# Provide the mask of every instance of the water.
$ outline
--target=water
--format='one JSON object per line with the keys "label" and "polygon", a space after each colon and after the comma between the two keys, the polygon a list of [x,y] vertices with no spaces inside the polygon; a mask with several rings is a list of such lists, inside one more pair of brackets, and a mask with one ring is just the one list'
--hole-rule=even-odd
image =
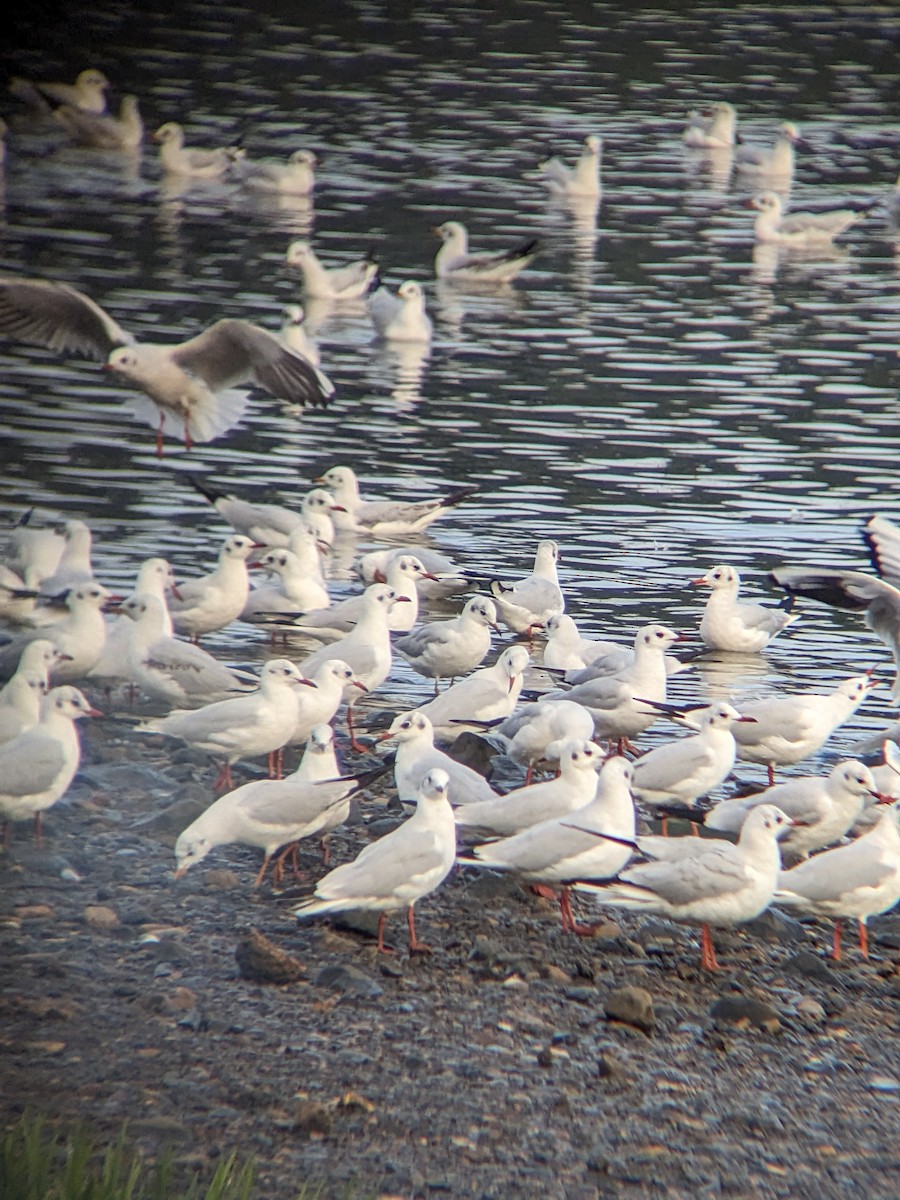
{"label": "water", "polygon": [[[433,528],[429,540],[468,566],[513,576],[527,570],[538,538],[557,538],[569,608],[586,632],[630,638],[640,623],[659,618],[695,637],[702,599],[687,584],[720,559],[739,566],[752,594],[766,594],[765,571],[783,560],[866,566],[858,522],[872,510],[891,515],[897,448],[898,250],[883,216],[873,215],[830,253],[768,257],[754,253],[747,188],[680,144],[687,110],[725,97],[737,105],[745,139],[770,142],[780,120],[795,119],[813,148],[800,154],[792,206],[889,193],[897,173],[894,60],[899,23],[890,7],[768,9],[704,4],[629,11],[621,6],[516,3],[490,21],[479,6],[456,3],[435,14],[369,3],[303,7],[270,1],[251,7],[185,5],[176,28],[163,5],[72,7],[67,27],[39,30],[19,14],[2,67],[38,78],[70,78],[86,64],[101,67],[117,89],[137,92],[148,129],[177,118],[197,145],[242,138],[251,156],[283,156],[304,145],[321,155],[314,204],[261,202],[228,183],[165,187],[150,143],[137,161],[70,148],[54,134],[15,126],[6,168],[0,270],[65,280],[89,293],[139,338],[183,339],[222,315],[243,316],[277,329],[281,304],[298,298],[298,281],[282,264],[288,241],[307,235],[328,262],[374,250],[392,287],[411,277],[425,283],[437,334],[428,355],[379,348],[363,308],[318,316],[323,365],[339,388],[332,410],[294,417],[260,394],[242,428],[188,454],[173,439],[157,462],[151,431],[127,414],[128,393],[91,364],[30,348],[2,347],[2,504],[13,517],[35,504],[39,520],[77,514],[95,526],[100,577],[122,588],[143,556],[163,552],[186,574],[211,563],[225,529],[184,478],[192,472],[227,490],[287,502],[327,465],[350,462],[371,489],[414,498],[450,485],[479,483],[482,494]],[[796,629],[764,657],[678,679],[679,694],[694,700],[724,686],[736,696],[827,683],[887,659],[884,649],[856,620],[809,606]],[[471,294],[433,284],[434,225],[463,219],[475,246],[491,250],[537,235],[541,254],[513,289]],[[604,197],[597,213],[550,205],[534,166],[551,152],[572,160],[590,132],[604,137]],[[262,659],[266,644],[234,626],[218,647],[243,661]],[[422,696],[428,687],[400,666],[392,695]],[[352,546],[336,558],[337,591],[351,587]],[[857,723],[877,723],[887,713],[884,690]]]}

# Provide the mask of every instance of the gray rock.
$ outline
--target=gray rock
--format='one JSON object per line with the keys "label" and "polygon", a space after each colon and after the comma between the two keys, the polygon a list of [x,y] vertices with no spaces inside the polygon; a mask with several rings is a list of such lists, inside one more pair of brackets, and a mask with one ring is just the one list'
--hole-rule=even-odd
{"label": "gray rock", "polygon": [[616,989],[609,995],[605,1003],[605,1012],[608,1019],[631,1025],[646,1032],[651,1032],[656,1022],[651,994],[645,988],[626,986]]}
{"label": "gray rock", "polygon": [[328,988],[358,997],[374,999],[380,997],[384,992],[375,980],[354,966],[343,964],[335,964],[323,968],[314,979],[314,985]]}
{"label": "gray rock", "polygon": [[780,1028],[780,1017],[778,1012],[772,1005],[751,997],[733,996],[725,996],[718,999],[710,1008],[709,1014],[717,1025],[744,1029],[752,1026],[774,1032]]}

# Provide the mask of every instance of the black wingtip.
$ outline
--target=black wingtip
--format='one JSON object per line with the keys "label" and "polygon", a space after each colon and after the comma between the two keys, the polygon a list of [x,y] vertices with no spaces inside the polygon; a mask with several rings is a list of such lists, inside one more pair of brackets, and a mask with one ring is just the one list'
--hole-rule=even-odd
{"label": "black wingtip", "polygon": [[225,498],[224,493],[214,491],[211,486],[202,481],[196,476],[189,474],[186,477],[191,487],[211,503],[215,504],[217,500]]}

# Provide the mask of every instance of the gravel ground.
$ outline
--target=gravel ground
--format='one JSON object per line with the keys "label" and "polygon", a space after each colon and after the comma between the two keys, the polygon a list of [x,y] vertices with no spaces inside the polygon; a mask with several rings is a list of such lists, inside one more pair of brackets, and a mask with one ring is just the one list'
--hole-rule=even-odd
{"label": "gravel ground", "polygon": [[[562,934],[554,906],[508,879],[460,871],[419,906],[418,933],[435,947],[432,955],[377,956],[371,937],[374,921],[297,923],[290,910],[301,888],[252,890],[259,859],[251,849],[225,847],[175,883],[172,876],[174,836],[209,802],[209,767],[202,756],[147,738],[135,764],[133,739],[98,721],[85,734],[85,762],[68,799],[48,815],[46,847],[39,851],[23,825],[0,864],[4,908],[0,930],[3,1116],[10,1123],[28,1108],[67,1128],[82,1118],[103,1139],[127,1119],[133,1138],[151,1156],[168,1149],[185,1168],[202,1168],[234,1149],[258,1162],[261,1197],[294,1200],[304,1184],[320,1185],[322,1196],[615,1198],[662,1197],[896,1198],[900,1189],[900,1041],[900,917],[875,920],[872,958],[865,964],[852,944],[841,965],[824,958],[828,931],[770,912],[748,929],[717,935],[721,973],[700,973],[695,931],[616,914],[589,939]],[[334,860],[344,861],[400,817],[380,792],[363,801],[356,820],[334,837]],[[264,984],[246,976],[268,949],[293,981]],[[406,925],[393,917],[389,932],[403,947]],[[321,874],[321,860],[310,846],[303,865]]]}

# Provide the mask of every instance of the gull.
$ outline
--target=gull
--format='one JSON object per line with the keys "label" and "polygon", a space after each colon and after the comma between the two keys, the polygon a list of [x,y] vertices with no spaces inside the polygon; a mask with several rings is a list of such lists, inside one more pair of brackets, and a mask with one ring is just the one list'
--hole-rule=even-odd
{"label": "gull", "polygon": [[794,825],[782,842],[782,850],[794,858],[807,858],[811,852],[834,844],[849,832],[870,798],[881,799],[873,775],[865,765],[854,759],[837,762],[827,777],[813,776],[794,778],[754,795],[723,800],[705,815],[705,826],[723,832],[738,833],[750,812],[761,804],[774,803],[793,819]]}
{"label": "gull", "polygon": [[[363,615],[352,630],[341,639],[321,648],[303,660],[299,665],[306,676],[310,676],[324,663],[331,659],[341,659],[351,668],[355,682],[362,685],[362,692],[370,692],[382,684],[388,677],[392,662],[389,623],[390,611],[396,603],[409,603],[408,597],[398,594],[386,584],[372,584],[364,593]],[[347,718],[352,748],[358,752],[365,750],[356,739],[353,724],[352,710],[359,697],[355,694],[347,697]]]}
{"label": "gull", "polygon": [[709,926],[728,927],[749,921],[761,914],[772,901],[781,865],[778,842],[791,828],[791,819],[776,806],[766,804],[755,809],[745,822],[737,844],[718,839],[685,838],[640,838],[639,847],[658,861],[637,864],[620,873],[618,880],[608,885],[575,884],[576,889],[593,894],[599,902],[702,926],[701,968],[717,971],[718,966]]}
{"label": "gull", "polygon": [[[877,791],[883,796],[892,799],[900,799],[900,749],[893,740],[885,740],[882,744],[883,762],[870,768]],[[866,807],[854,825],[854,831],[858,829],[860,825],[872,811],[872,807]]]}
{"label": "gull", "polygon": [[635,637],[633,663],[614,675],[597,677],[566,690],[556,689],[543,697],[546,702],[562,699],[577,702],[589,710],[594,721],[595,737],[620,741],[620,751],[626,742],[649,727],[657,716],[649,702],[665,703],[667,682],[666,654],[669,649],[681,636],[663,625],[652,624],[642,628]]}
{"label": "gull", "polygon": [[754,719],[744,717],[730,704],[718,703],[709,706],[697,715],[700,727],[699,734],[658,746],[635,761],[633,791],[636,799],[655,808],[673,805],[693,806],[695,802],[725,780],[734,766],[737,749],[732,725]]}
{"label": "gull", "polygon": [[314,730],[333,719],[341,703],[351,695],[351,688],[364,693],[369,689],[356,678],[352,669],[343,659],[329,658],[321,662],[316,669],[308,673],[308,678],[316,687],[312,690],[298,693],[297,721],[290,739],[290,744],[305,744],[312,738]]}
{"label": "gull", "polygon": [[57,568],[65,544],[63,535],[57,528],[35,527],[30,523],[33,510],[27,510],[12,529],[8,551],[9,555],[6,565],[18,572],[29,585],[39,585],[42,580],[52,575]]}
{"label": "gull", "polygon": [[431,341],[433,325],[426,311],[423,289],[417,282],[407,280],[400,285],[395,294],[382,287],[373,292],[368,301],[369,311],[378,336],[389,341],[425,343]]}
{"label": "gull", "polygon": [[320,353],[317,345],[304,327],[305,313],[301,305],[297,304],[287,304],[282,309],[282,321],[280,333],[284,343],[307,359],[314,366],[318,367],[320,363]]}
{"label": "gull", "polygon": [[53,622],[22,633],[0,648],[0,678],[6,679],[17,669],[23,649],[27,643],[36,639],[48,639],[56,645],[62,656],[51,668],[50,677],[54,684],[69,683],[84,678],[100,659],[106,639],[106,628],[102,610],[112,599],[111,593],[99,584],[89,583],[70,589],[65,598],[66,615]]}
{"label": "gull", "polygon": [[514,708],[522,687],[523,675],[530,657],[523,646],[513,646],[504,650],[493,665],[481,668],[451,686],[431,701],[417,709],[429,718],[438,736],[455,738],[457,734],[467,729],[477,731],[485,721],[508,717]]}
{"label": "gull", "polygon": [[737,601],[742,578],[734,567],[722,564],[712,568],[699,578],[692,581],[693,585],[712,589],[700,625],[700,635],[704,643],[713,650],[732,652],[758,652],[765,648],[774,637],[799,618],[783,608],[771,608]]}
{"label": "gull", "polygon": [[65,685],[53,689],[43,698],[39,722],[0,747],[0,819],[3,823],[5,845],[9,845],[11,822],[33,818],[38,847],[42,847],[42,814],[65,794],[78,768],[80,760],[80,743],[73,723],[84,716],[101,716],[77,688]]}
{"label": "gull", "polygon": [[431,622],[419,626],[394,642],[394,647],[418,674],[434,680],[436,696],[439,691],[440,680],[466,675],[482,662],[490,647],[492,630],[498,632],[496,607],[493,601],[486,597],[476,595],[469,599],[458,616],[447,620]]}
{"label": "gull", "polygon": [[561,746],[559,758],[560,774],[555,778],[527,785],[495,798],[460,805],[455,811],[456,822],[469,838],[490,835],[509,837],[543,821],[574,812],[593,799],[597,789],[597,772],[605,758],[603,750],[595,742],[570,739]]}
{"label": "gull", "polygon": [[735,145],[737,113],[734,106],[727,102],[716,102],[708,112],[692,112],[682,136],[685,146],[710,149],[730,149]]}
{"label": "gull", "polygon": [[863,527],[863,536],[869,548],[873,564],[880,578],[858,571],[808,568],[780,567],[769,574],[772,581],[791,595],[798,595],[842,610],[864,612],[866,626],[890,648],[898,672],[891,689],[894,703],[900,703],[900,529],[887,520],[876,516],[869,519]]}
{"label": "gull", "polygon": [[[108,625],[103,649],[99,659],[88,673],[89,680],[102,680],[107,688],[111,688],[115,683],[131,683],[128,648],[131,635],[131,623],[128,617],[119,612]],[[164,558],[154,557],[143,562],[140,566],[132,593],[146,593],[156,596],[162,604],[165,618],[163,629],[166,636],[172,637],[173,628],[168,609],[167,597],[170,592],[177,592],[171,565]]]}
{"label": "gull", "polygon": [[526,784],[531,784],[534,768],[538,763],[548,759],[558,761],[560,744],[571,739],[587,741],[593,737],[594,723],[590,712],[577,702],[560,699],[552,701],[539,701],[522,706],[501,722],[484,722],[485,731],[494,737],[499,737],[505,744],[505,753],[518,765],[526,767]]}
{"label": "gull", "polygon": [[385,581],[387,565],[391,559],[405,553],[417,555],[428,573],[435,576],[435,580],[419,580],[419,595],[424,598],[445,597],[468,589],[469,581],[452,560],[440,552],[425,546],[403,545],[397,547],[371,551],[361,556],[355,566],[366,584]]}
{"label": "gull", "polygon": [[211,573],[178,584],[178,596],[169,601],[173,626],[177,632],[187,634],[195,643],[204,634],[217,631],[239,617],[247,601],[249,586],[247,560],[258,547],[250,538],[240,534],[235,534],[226,539],[220,551],[216,568]]}
{"label": "gull", "polygon": [[137,593],[124,600],[119,608],[133,623],[126,650],[126,658],[130,679],[154,699],[171,706],[200,705],[229,697],[253,687],[256,682],[255,677],[233,671],[198,646],[169,636],[165,633],[167,616],[163,602],[155,594]]}
{"label": "gull", "polygon": [[750,204],[758,211],[754,223],[754,235],[757,243],[801,248],[830,246],[833,240],[852,225],[864,218],[869,205],[858,208],[841,208],[818,212],[793,212],[785,215],[781,198],[773,191],[765,191],[754,196]]}
{"label": "gull", "polygon": [[326,267],[318,258],[309,243],[304,240],[295,240],[289,244],[286,257],[287,266],[299,268],[303,278],[303,288],[305,297],[336,301],[356,300],[365,297],[370,290],[377,285],[379,265],[371,257],[338,267]]}
{"label": "gull", "polygon": [[[389,614],[388,627],[391,632],[408,632],[416,622],[419,607],[417,585],[420,578],[432,578],[416,556],[404,554],[392,560],[388,566],[385,582],[399,595],[404,595],[408,603],[393,608]],[[294,615],[292,628],[322,640],[332,640],[344,636],[358,623],[365,610],[365,592],[348,598],[331,606]]]}
{"label": "gull", "polygon": [[530,264],[537,250],[537,241],[533,239],[507,251],[470,254],[468,247],[468,233],[465,225],[456,221],[446,221],[436,228],[435,233],[442,239],[442,245],[436,256],[434,265],[436,277],[454,282],[472,283],[505,284],[511,282]]}
{"label": "gull", "polygon": [[377,738],[377,742],[396,741],[397,749],[394,761],[394,776],[399,800],[404,803],[414,801],[425,775],[434,768],[439,768],[446,772],[449,780],[448,798],[454,807],[472,803],[500,799],[499,795],[479,773],[434,746],[434,729],[428,717],[421,712],[411,711],[397,715],[388,730]]}
{"label": "gull", "polygon": [[30,573],[27,579],[22,577],[5,564],[0,564],[0,619],[16,624],[27,624],[34,614],[39,583],[35,573]]}
{"label": "gull", "polygon": [[31,81],[16,76],[10,81],[9,90],[20,99],[43,111],[48,109],[47,101],[73,106],[90,113],[101,114],[106,111],[106,92],[109,87],[109,81],[103,73],[94,67],[80,71],[73,84]]}
{"label": "gull", "polygon": [[137,342],[108,313],[87,296],[64,283],[0,276],[0,334],[21,343],[43,346],[62,354],[69,351],[104,360],[106,366],[147,396],[132,401],[137,414],[157,427],[156,452],[161,457],[166,414],[175,415],[182,424],[186,447],[217,438],[241,418],[246,402],[246,392],[233,390],[239,385],[254,382],[289,404],[326,406],[334,390],[324,390],[319,373],[307,360],[284,345],[278,336],[245,320],[223,318],[189,341],[167,346]]}
{"label": "gull", "polygon": [[539,164],[539,169],[545,177],[545,181],[553,194],[569,197],[599,197],[601,193],[600,170],[602,147],[602,140],[597,135],[588,135],[584,140],[584,148],[574,167],[570,167],[557,157],[553,157]]}
{"label": "gull", "polygon": [[[568,671],[582,669],[600,658],[609,654],[619,653],[624,649],[612,641],[590,640],[581,636],[574,618],[564,613],[555,613],[548,618],[544,625],[547,636],[543,657],[543,665],[549,669]],[[628,665],[622,661],[621,666]]]}
{"label": "gull", "polygon": [[[298,610],[325,608],[331,601],[321,577],[315,539],[310,533],[307,545],[312,548],[308,559],[303,559],[286,547],[271,550],[258,561],[249,563],[250,568],[260,568],[278,576],[278,584],[260,586],[252,589],[240,614],[241,621],[268,624],[280,614],[296,615]],[[308,567],[315,555],[315,572]]]}
{"label": "gull", "polygon": [[364,497],[360,494],[358,478],[352,468],[344,466],[330,468],[314,482],[328,488],[334,496],[331,502],[335,527],[341,531],[366,532],[376,537],[396,537],[406,534],[421,532],[450,509],[478,491],[477,487],[458,488],[441,497],[418,501],[407,501]]}
{"label": "gull", "polygon": [[334,510],[334,499],[328,491],[321,487],[315,487],[303,496],[301,502],[301,513],[305,522],[314,532],[317,538],[324,546],[329,547],[333,546],[335,540],[336,532],[332,514]]}
{"label": "gull", "polygon": [[24,668],[20,666],[0,691],[0,744],[4,744],[38,723],[40,715],[41,702],[47,691],[47,671]]}
{"label": "gull", "polygon": [[344,820],[349,810],[349,799],[360,786],[358,778],[340,778],[323,781],[313,781],[299,778],[299,771],[282,780],[263,780],[247,783],[219,798],[179,835],[175,847],[176,865],[175,877],[180,878],[218,846],[234,843],[258,847],[264,851],[264,859],[253,886],[258,886],[264,878],[275,851],[311,836],[322,836]]}
{"label": "gull", "polygon": [[490,582],[490,590],[502,620],[513,632],[530,635],[536,629],[543,626],[550,616],[563,612],[565,601],[558,581],[556,565],[560,555],[557,542],[546,538],[537,545],[532,574],[513,584],[507,584],[495,579]]}
{"label": "gull", "polygon": [[289,196],[308,196],[314,191],[316,155],[308,149],[299,149],[291,154],[285,162],[272,159],[256,160],[241,159],[235,164],[237,176],[246,187],[256,192]]}
{"label": "gull", "polygon": [[734,165],[738,171],[746,174],[784,182],[789,185],[792,179],[794,167],[794,152],[795,146],[807,147],[796,125],[791,122],[783,122],[773,144],[769,147],[742,143],[736,146],[734,156]]}
{"label": "gull", "polygon": [[52,573],[41,580],[39,590],[42,596],[54,598],[73,587],[93,582],[94,576],[92,561],[92,533],[90,527],[82,520],[68,520],[63,527],[61,554]]}
{"label": "gull", "polygon": [[306,525],[303,514],[279,505],[254,503],[230,494],[217,491],[208,483],[193,476],[188,476],[188,481],[194,489],[214,506],[222,518],[237,531],[261,545],[272,546],[287,546],[291,532]]}
{"label": "gull", "polygon": [[413,910],[416,902],[439,887],[454,866],[456,848],[453,812],[447,797],[449,782],[446,772],[436,768],[426,775],[419,792],[415,811],[400,827],[364,848],[355,860],[338,867],[318,882],[313,897],[302,903],[294,912],[300,918],[357,909],[379,911],[377,949],[387,953],[383,938],[386,913],[407,908],[410,952],[429,952],[430,946],[417,940]]}
{"label": "gull", "polygon": [[211,180],[220,179],[231,170],[237,160],[245,153],[236,146],[209,149],[185,147],[185,135],[183,127],[178,122],[167,122],[158,128],[152,137],[159,145],[159,160],[164,173],[171,176]]}
{"label": "gull", "polygon": [[270,758],[270,775],[274,775],[278,754],[291,738],[296,727],[298,710],[294,689],[301,684],[313,686],[288,659],[272,659],[261,668],[258,690],[188,711],[175,711],[164,717],[148,719],[136,727],[136,732],[160,734],[178,739],[223,759],[223,765],[212,788],[234,787],[231,767],[241,759],[268,754]]}
{"label": "gull", "polygon": [[328,779],[336,779],[341,774],[337,760],[334,742],[334,731],[330,724],[322,722],[312,727],[300,762],[295,773],[298,779],[309,782],[317,782]]}
{"label": "gull", "polygon": [[572,912],[569,885],[574,880],[590,879],[595,882],[614,878],[628,862],[634,850],[635,812],[630,789],[632,766],[617,756],[607,760],[601,768],[594,796],[585,804],[571,812],[539,822],[510,837],[475,847],[473,851],[477,860],[459,858],[462,864],[510,872],[530,883],[560,887],[559,902],[563,930],[581,934],[593,933],[593,926],[578,925]]}
{"label": "gull", "polygon": [[104,150],[135,151],[140,147],[144,138],[144,128],[137,97],[133,95],[125,95],[122,100],[118,117],[103,113],[95,113],[70,104],[64,104],[54,110],[54,118],[73,138],[80,145]]}
{"label": "gull", "polygon": [[878,822],[871,831],[849,844],[825,851],[779,875],[774,901],[817,916],[832,917],[835,921],[832,955],[838,961],[841,957],[841,918],[854,918],[858,921],[860,948],[863,959],[868,957],[867,918],[894,908],[900,898],[900,801],[895,801],[884,809]]}

